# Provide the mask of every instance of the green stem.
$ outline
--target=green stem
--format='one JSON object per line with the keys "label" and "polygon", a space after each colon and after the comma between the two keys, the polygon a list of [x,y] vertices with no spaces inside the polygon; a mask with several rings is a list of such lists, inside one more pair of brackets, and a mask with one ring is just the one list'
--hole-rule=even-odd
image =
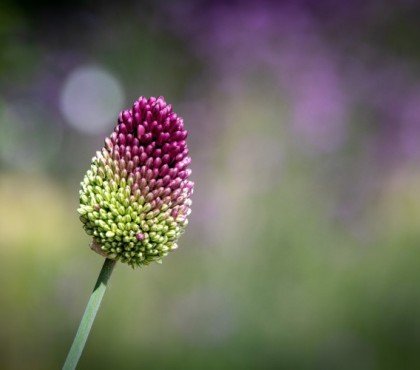
{"label": "green stem", "polygon": [[75,369],[77,365],[83,350],[93,323],[106,289],[108,281],[115,265],[116,260],[106,259],[105,260],[94,288],[89,300],[73,342],[63,367],[62,370],[71,370]]}

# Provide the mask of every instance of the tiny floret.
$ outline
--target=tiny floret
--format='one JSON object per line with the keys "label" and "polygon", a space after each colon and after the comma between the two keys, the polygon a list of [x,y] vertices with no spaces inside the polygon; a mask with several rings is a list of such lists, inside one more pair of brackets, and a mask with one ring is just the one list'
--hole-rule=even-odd
{"label": "tiny floret", "polygon": [[111,135],[105,139],[104,147],[93,157],[91,166],[81,183],[79,215],[86,232],[93,237],[92,249],[104,256],[124,262],[134,267],[148,264],[153,261],[159,262],[171,251],[176,249],[179,236],[183,233],[188,222],[194,183],[188,179],[192,173],[189,167],[191,162],[186,142],[187,132],[184,128],[183,119],[173,112],[171,105],[166,103],[163,97],[155,98],[140,97],[129,110],[122,111],[119,115],[117,125]]}

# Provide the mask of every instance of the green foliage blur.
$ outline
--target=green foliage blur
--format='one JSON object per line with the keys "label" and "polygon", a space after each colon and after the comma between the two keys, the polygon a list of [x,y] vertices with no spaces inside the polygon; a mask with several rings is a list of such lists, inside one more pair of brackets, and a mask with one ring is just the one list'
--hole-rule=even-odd
{"label": "green foliage blur", "polygon": [[[139,95],[164,95],[186,122],[195,186],[190,223],[176,250],[160,264],[134,270],[123,264],[117,265],[80,363],[81,369],[420,369],[420,195],[420,90],[418,5],[407,0],[389,7],[374,1],[340,6],[324,2],[244,2],[127,2],[102,5],[98,3],[5,1],[0,12],[0,277],[0,370],[61,368],[104,258],[91,251],[77,214],[79,184],[92,158],[114,126],[119,110],[130,106]],[[110,118],[101,99],[117,106]]]}

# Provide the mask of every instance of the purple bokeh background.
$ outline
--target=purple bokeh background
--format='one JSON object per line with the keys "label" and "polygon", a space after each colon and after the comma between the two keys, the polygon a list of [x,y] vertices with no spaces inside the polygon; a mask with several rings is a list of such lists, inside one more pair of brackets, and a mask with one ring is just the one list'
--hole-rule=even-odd
{"label": "purple bokeh background", "polygon": [[0,312],[0,369],[56,369],[61,364],[102,260],[89,250],[90,239],[85,236],[76,214],[79,184],[93,156],[117,122],[119,111],[141,96],[164,96],[184,119],[192,163],[192,179],[195,183],[190,223],[175,252],[160,265],[134,271],[119,265],[82,359],[81,368],[154,369],[380,369],[419,368],[420,261],[420,67],[419,2],[347,1],[157,1],[112,3],[75,1],[33,3],[22,0],[5,2],[0,17],[0,259],[5,262],[0,272],[4,287]]}

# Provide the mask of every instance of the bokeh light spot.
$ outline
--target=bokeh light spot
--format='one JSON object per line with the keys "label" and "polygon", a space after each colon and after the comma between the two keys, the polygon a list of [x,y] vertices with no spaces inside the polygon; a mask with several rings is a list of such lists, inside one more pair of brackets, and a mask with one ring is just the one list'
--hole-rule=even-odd
{"label": "bokeh light spot", "polygon": [[97,134],[106,131],[108,127],[116,118],[116,112],[119,112],[122,106],[124,95],[121,85],[117,79],[107,71],[99,67],[91,66],[84,66],[77,69],[69,75],[62,90],[60,100],[60,105],[62,113],[69,124],[81,132],[91,134]]}

